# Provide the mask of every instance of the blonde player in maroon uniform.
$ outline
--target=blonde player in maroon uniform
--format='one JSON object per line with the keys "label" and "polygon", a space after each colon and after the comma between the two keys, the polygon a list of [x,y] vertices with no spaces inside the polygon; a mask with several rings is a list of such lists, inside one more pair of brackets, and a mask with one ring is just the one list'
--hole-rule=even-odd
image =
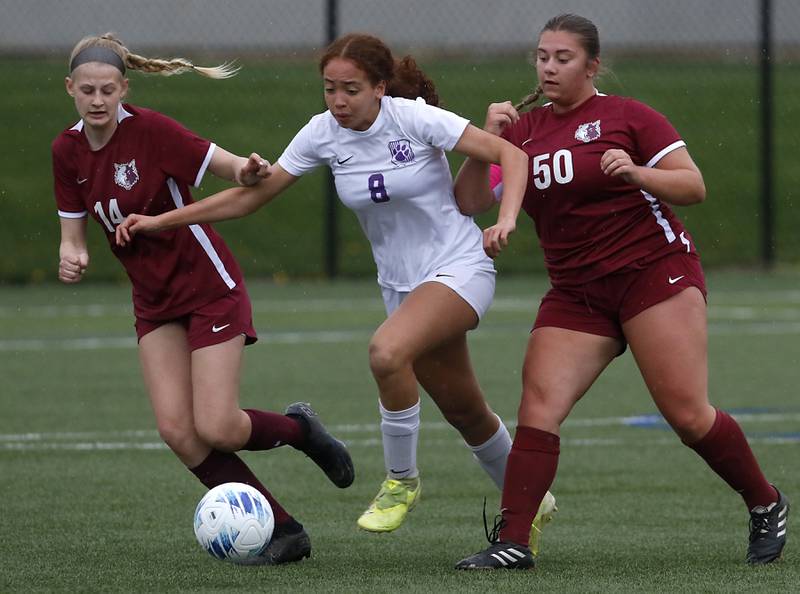
{"label": "blonde player in maroon uniform", "polygon": [[266,450],[286,443],[306,453],[338,487],[349,487],[354,477],[352,462],[343,444],[328,434],[312,409],[304,403],[292,404],[284,414],[238,408],[239,376],[244,345],[255,341],[250,302],[239,267],[224,242],[209,225],[194,225],[143,238],[126,248],[115,245],[115,229],[128,213],[158,214],[192,203],[189,186],[198,186],[207,170],[221,178],[249,186],[268,176],[269,164],[254,153],[248,158],[235,156],[157,112],[122,103],[129,86],[125,68],[171,75],[191,70],[212,78],[226,78],[236,73],[231,67],[200,68],[183,59],[169,60],[148,59],[131,53],[112,34],[84,38],[72,51],[66,87],[82,120],[56,137],[52,145],[56,200],[61,223],[59,279],[66,283],[80,282],[89,263],[87,244],[87,214],[95,217],[131,280],[141,366],[161,437],[178,457],[208,488],[227,482],[243,482],[258,488],[272,504],[276,522],[274,535],[262,558],[265,565],[297,561],[310,555],[310,541],[302,526],[284,509],[234,452],[240,450]]}
{"label": "blonde player in maroon uniform", "polygon": [[[518,426],[506,470],[501,513],[486,549],[457,563],[459,569],[531,568],[534,564],[527,543],[529,523],[556,474],[560,425],[604,368],[629,345],[656,406],[684,443],[693,449],[743,498],[751,516],[748,563],[769,563],[779,556],[784,544],[789,501],[765,479],[736,420],[709,404],[707,389],[706,286],[693,240],[666,204],[691,205],[705,199],[704,181],[680,137],[664,116],[636,100],[599,94],[592,83],[599,67],[599,40],[596,27],[586,19],[572,14],[552,18],[540,33],[536,62],[539,88],[516,108],[506,101],[489,107],[485,128],[522,148],[529,156],[530,175],[523,208],[534,219],[552,286],[542,300],[524,359],[522,398],[518,413]],[[493,204],[489,166],[469,158],[456,179],[456,196],[463,213],[474,214]],[[543,93],[551,102],[520,116],[517,109],[533,102]]]}

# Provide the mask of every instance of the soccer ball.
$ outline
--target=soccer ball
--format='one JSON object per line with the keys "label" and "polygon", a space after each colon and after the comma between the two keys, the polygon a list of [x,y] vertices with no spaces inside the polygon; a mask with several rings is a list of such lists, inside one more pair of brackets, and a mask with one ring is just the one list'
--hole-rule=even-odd
{"label": "soccer ball", "polygon": [[199,543],[209,554],[218,559],[240,564],[257,564],[263,562],[261,555],[268,545],[274,529],[274,516],[270,504],[260,492],[247,484],[232,482],[214,487],[201,499],[196,508],[194,518],[194,532]]}

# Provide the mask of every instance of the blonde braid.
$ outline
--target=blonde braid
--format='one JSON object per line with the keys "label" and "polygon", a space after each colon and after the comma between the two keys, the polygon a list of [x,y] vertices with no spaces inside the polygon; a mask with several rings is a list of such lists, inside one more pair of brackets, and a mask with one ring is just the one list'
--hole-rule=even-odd
{"label": "blonde braid", "polygon": [[186,58],[175,58],[168,60],[157,58],[148,58],[128,52],[125,59],[126,65],[129,69],[150,73],[156,73],[166,76],[170,76],[192,71],[204,76],[214,79],[225,79],[236,75],[240,69],[230,61],[214,67],[204,67],[196,66]]}
{"label": "blonde braid", "polygon": [[533,92],[525,97],[518,103],[513,107],[518,111],[520,111],[536,102],[539,99],[543,92],[541,85],[538,85]]}
{"label": "blonde braid", "polygon": [[178,58],[167,60],[156,58],[147,58],[130,52],[114,33],[110,32],[99,36],[90,36],[83,39],[76,45],[71,54],[70,61],[82,50],[88,47],[95,46],[106,47],[117,53],[123,61],[127,68],[148,73],[155,73],[167,76],[181,74],[185,72],[193,71],[201,75],[214,79],[222,79],[229,78],[237,74],[240,69],[231,62],[226,62],[220,65],[212,67],[204,67],[196,66],[186,58]]}

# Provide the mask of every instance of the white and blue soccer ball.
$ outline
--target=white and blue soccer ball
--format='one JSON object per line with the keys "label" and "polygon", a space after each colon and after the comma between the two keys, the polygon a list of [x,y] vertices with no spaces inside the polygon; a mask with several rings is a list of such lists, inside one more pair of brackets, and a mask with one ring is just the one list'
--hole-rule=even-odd
{"label": "white and blue soccer ball", "polygon": [[274,516],[270,504],[260,492],[247,484],[231,482],[210,489],[197,505],[194,517],[194,532],[199,543],[209,554],[218,559],[240,564],[256,564],[264,560],[262,554],[270,542],[274,527]]}

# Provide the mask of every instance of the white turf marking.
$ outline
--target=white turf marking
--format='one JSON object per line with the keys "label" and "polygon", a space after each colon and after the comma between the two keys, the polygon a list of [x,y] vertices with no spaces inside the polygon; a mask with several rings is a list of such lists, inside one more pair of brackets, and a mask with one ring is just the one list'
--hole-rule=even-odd
{"label": "white turf marking", "polygon": [[[773,303],[782,305],[800,303],[800,291],[794,290],[758,292],[720,292],[712,297],[708,310],[710,319],[742,320],[761,319],[766,317],[793,320],[800,320],[800,309],[789,307],[768,308],[764,306]],[[257,300],[252,302],[254,313],[364,312],[384,312],[383,305],[377,296],[345,299],[331,298],[285,300]],[[17,318],[21,317],[42,318],[132,316],[131,303],[101,304],[37,305],[0,306],[0,318]],[[540,299],[532,293],[531,297],[495,297],[490,311],[523,313],[536,311]],[[758,305],[748,306],[741,303],[753,303]]]}
{"label": "white turf marking", "polygon": [[[0,352],[49,351],[73,351],[136,348],[137,344],[135,337],[91,337],[64,339],[37,338],[29,339],[10,339],[0,340]],[[254,347],[278,344],[336,344],[368,341],[372,333],[368,330],[353,330],[351,331],[318,331],[262,332]],[[789,335],[800,334],[800,321],[796,322],[769,322],[728,324],[716,323],[709,324],[709,334],[713,336],[740,335]],[[496,328],[486,327],[478,330],[470,334],[470,340],[478,340],[510,334],[508,328]]]}
{"label": "white turf marking", "polygon": [[[156,429],[138,429],[136,430],[70,432],[35,432],[0,434],[0,442],[86,441],[105,440],[110,438],[147,439],[158,438]],[[638,429],[636,422],[642,419],[652,420],[661,418],[654,415],[589,418],[568,418],[564,424],[567,428],[580,427],[592,427],[623,426]],[[732,416],[740,423],[746,424],[800,421],[800,413],[737,413]],[[362,424],[339,424],[326,426],[332,434],[345,436],[364,433],[378,435],[380,431],[380,423],[364,423]],[[572,438],[568,442],[579,445],[595,445],[600,444],[615,445],[622,442],[618,439],[582,438]],[[427,433],[432,431],[453,430],[447,422],[420,422],[420,430]],[[516,424],[516,419],[503,420],[506,426],[513,428]],[[363,445],[372,445],[375,439],[363,439]],[[356,443],[360,440],[347,440],[347,443]],[[784,438],[793,441],[798,440],[790,438]],[[771,436],[770,440],[777,439]]]}
{"label": "white turf marking", "polygon": [[[160,450],[167,450],[166,444],[157,440],[159,434],[154,430],[128,430],[124,431],[58,432],[0,434],[0,452],[39,451],[57,450],[66,451]],[[564,438],[561,443],[566,447],[638,447],[650,445],[663,446],[680,446],[678,437],[670,435],[653,439],[643,438]],[[375,448],[383,444],[379,434],[380,428],[378,423],[366,424],[346,424],[329,426],[332,433],[343,436],[365,433],[372,434],[366,437],[345,437],[344,442],[351,448]],[[577,419],[566,421],[570,426],[587,427],[617,425],[629,426],[630,416],[592,419]],[[784,415],[760,415],[754,414],[736,415],[737,420],[747,422],[773,422],[800,419],[800,413]],[[778,435],[749,438],[750,443],[773,445],[798,445],[800,437],[786,437]],[[455,444],[464,445],[460,437],[450,437],[424,438],[424,444],[432,446],[449,446]],[[421,423],[421,429],[426,433],[433,430],[453,429],[444,422]]]}
{"label": "white turf marking", "polygon": [[[0,340],[0,351],[24,351],[65,350],[70,351],[112,349],[132,349],[137,347],[136,337],[93,337],[70,339],[36,339]],[[366,342],[372,336],[370,331],[321,331],[319,332],[266,332],[259,335],[259,341],[253,346],[276,344],[315,344],[357,342]]]}

